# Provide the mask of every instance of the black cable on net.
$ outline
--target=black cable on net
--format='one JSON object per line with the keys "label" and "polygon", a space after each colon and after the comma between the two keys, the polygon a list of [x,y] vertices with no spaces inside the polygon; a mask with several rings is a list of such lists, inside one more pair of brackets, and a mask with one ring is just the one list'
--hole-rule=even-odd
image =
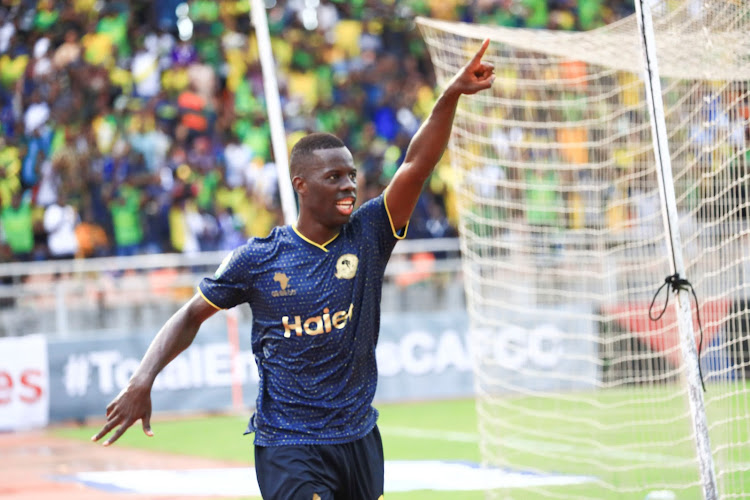
{"label": "black cable on net", "polygon": [[666,286],[670,286],[673,292],[678,292],[682,290],[687,290],[691,292],[695,302],[697,319],[700,333],[698,348],[698,370],[701,383],[704,393],[706,390],[700,360],[703,341],[703,331],[699,303],[696,293],[692,284],[686,279],[680,277],[679,272],[666,277],[664,282],[655,293],[649,308],[649,318],[653,321],[657,321],[661,319],[666,311],[669,301],[669,292],[662,310],[657,316],[652,316],[652,310],[656,300],[660,293]]}

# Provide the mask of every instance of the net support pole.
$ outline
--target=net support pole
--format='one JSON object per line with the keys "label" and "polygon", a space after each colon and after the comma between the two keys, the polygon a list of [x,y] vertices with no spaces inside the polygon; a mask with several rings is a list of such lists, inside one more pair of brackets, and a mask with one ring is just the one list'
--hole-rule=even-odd
{"label": "net support pole", "polygon": [[297,209],[294,194],[289,177],[289,171],[287,146],[275,67],[272,51],[265,7],[263,0],[250,0],[250,17],[255,30],[256,37],[263,78],[263,82],[267,113],[269,122],[272,146],[277,172],[279,190],[283,214],[286,224],[291,224],[295,222],[297,217]]}
{"label": "net support pole", "polygon": [[[686,279],[679,232],[679,222],[668,143],[668,139],[657,60],[655,38],[649,0],[637,0],[635,4],[640,37],[643,50],[645,70],[644,80],[650,115],[654,153],[659,177],[659,189],[662,208],[663,221],[666,233],[666,243],[670,258],[671,273]],[[681,289],[675,292],[677,299],[677,314],[682,358],[685,369],[685,377],[703,495],[705,500],[716,500],[719,495],[710,444],[707,420],[699,368],[700,359],[697,352],[695,335],[693,326],[689,291]]]}

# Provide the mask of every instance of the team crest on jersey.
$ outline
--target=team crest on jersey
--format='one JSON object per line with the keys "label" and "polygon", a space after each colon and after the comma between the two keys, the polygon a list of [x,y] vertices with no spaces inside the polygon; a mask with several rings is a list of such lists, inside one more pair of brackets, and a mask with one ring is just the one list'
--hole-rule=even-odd
{"label": "team crest on jersey", "polygon": [[356,274],[358,263],[358,257],[353,254],[344,254],[337,260],[335,276],[340,279],[352,279]]}

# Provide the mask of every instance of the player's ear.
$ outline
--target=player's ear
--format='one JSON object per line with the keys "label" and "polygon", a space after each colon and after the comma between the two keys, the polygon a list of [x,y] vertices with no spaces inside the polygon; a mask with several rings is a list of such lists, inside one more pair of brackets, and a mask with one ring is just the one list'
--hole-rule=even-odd
{"label": "player's ear", "polygon": [[307,184],[304,178],[298,175],[292,178],[292,185],[295,192],[299,194],[303,194],[307,188]]}

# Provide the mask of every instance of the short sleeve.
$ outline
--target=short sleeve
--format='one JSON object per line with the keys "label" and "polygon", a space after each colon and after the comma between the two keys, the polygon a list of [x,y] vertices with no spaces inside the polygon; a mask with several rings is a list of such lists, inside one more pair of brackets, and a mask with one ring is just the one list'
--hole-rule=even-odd
{"label": "short sleeve", "polygon": [[381,255],[385,256],[389,256],[397,241],[405,238],[408,227],[408,223],[400,231],[393,227],[392,221],[386,205],[384,193],[363,204],[356,213],[356,221],[361,227],[366,238],[373,238]]}
{"label": "short sleeve", "polygon": [[212,278],[204,278],[199,285],[198,290],[205,300],[218,309],[228,309],[248,301],[252,280],[252,264],[245,250],[245,246],[235,250],[224,259]]}

